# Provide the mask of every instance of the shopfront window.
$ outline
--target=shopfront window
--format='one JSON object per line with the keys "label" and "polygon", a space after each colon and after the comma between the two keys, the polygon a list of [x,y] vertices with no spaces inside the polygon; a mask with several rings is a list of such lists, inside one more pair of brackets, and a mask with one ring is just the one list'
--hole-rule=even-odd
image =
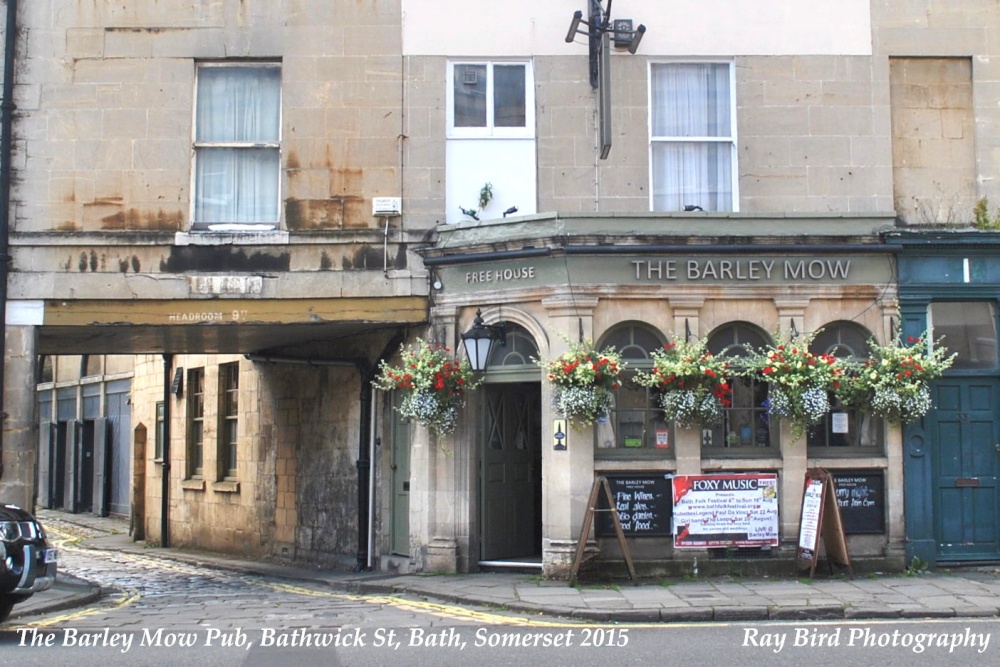
{"label": "shopfront window", "polygon": [[934,340],[942,339],[940,343],[947,347],[948,351],[957,355],[952,366],[952,370],[992,370],[998,367],[997,347],[996,304],[990,301],[971,302],[935,302],[930,305],[929,318]]}
{"label": "shopfront window", "polygon": [[649,371],[652,367],[651,353],[668,342],[659,332],[641,323],[626,323],[617,326],[606,334],[598,346],[599,350],[611,346],[617,350],[628,365],[620,388],[614,392],[613,406],[610,414],[595,425],[596,458],[642,458],[674,456],[674,426],[664,421],[663,414],[656,401],[655,390],[635,384],[632,379],[638,371]]}
{"label": "shopfront window", "polygon": [[[817,455],[825,455],[869,453],[881,446],[881,434],[882,420],[874,417],[857,406],[851,406],[840,404],[832,393],[829,397],[831,409],[821,422],[808,428],[807,435],[807,445]],[[816,355],[831,355],[843,362],[862,364],[870,357],[870,347],[868,343],[872,335],[866,329],[852,322],[836,322],[827,325],[815,335],[809,351]]]}
{"label": "shopfront window", "polygon": [[[775,456],[777,449],[777,425],[770,422],[767,412],[768,385],[753,378],[738,376],[732,379],[732,402],[730,407],[724,409],[722,423],[715,425],[706,425],[701,429],[702,456]],[[748,347],[757,350],[764,348],[768,343],[766,335],[756,327],[747,323],[738,322],[725,325],[714,332],[708,339],[707,349],[715,356],[723,355],[732,358],[731,366],[738,367],[741,360],[749,355]]]}

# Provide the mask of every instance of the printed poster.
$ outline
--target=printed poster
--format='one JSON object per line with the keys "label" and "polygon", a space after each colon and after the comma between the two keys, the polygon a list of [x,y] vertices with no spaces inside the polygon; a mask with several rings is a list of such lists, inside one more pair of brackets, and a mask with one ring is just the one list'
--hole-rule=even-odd
{"label": "printed poster", "polygon": [[811,479],[805,489],[802,507],[802,512],[799,541],[799,548],[807,551],[811,554],[816,549],[819,532],[819,520],[823,498],[823,480]]}
{"label": "printed poster", "polygon": [[709,475],[677,475],[673,479],[674,548],[714,548],[779,545],[777,473],[724,473]]}

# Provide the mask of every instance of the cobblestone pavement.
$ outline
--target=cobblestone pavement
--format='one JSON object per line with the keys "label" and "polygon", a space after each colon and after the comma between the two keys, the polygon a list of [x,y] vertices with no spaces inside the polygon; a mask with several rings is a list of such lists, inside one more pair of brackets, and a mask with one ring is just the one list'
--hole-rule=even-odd
{"label": "cobblestone pavement", "polygon": [[71,620],[74,628],[113,627],[238,628],[292,627],[299,628],[384,627],[432,627],[464,622],[521,623],[516,616],[507,617],[476,605],[457,606],[432,602],[425,595],[354,593],[333,589],[324,582],[300,581],[162,557],[159,549],[123,551],[86,546],[112,535],[127,535],[127,522],[104,519],[90,519],[76,515],[65,517],[58,513],[40,512],[39,517],[59,551],[60,573],[99,584],[106,594],[99,603],[43,620],[32,620],[31,624],[57,626]]}

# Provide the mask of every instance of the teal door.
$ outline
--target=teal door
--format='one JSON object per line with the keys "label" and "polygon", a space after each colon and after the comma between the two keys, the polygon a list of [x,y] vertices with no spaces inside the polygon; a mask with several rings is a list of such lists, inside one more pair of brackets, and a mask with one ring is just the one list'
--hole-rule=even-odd
{"label": "teal door", "polygon": [[997,560],[1000,556],[1000,537],[998,529],[1000,510],[997,481],[1000,464],[1000,441],[997,426],[1000,408],[1000,382],[993,378],[949,378],[936,382],[934,401],[935,409],[931,414],[930,424],[934,438],[932,448],[933,458],[935,534],[939,562],[958,561]]}
{"label": "teal door", "polygon": [[487,409],[485,435],[481,459],[481,513],[482,531],[481,560],[497,560],[540,555],[541,551],[541,447],[540,424],[540,386],[536,382],[498,385],[487,385],[485,389]]}

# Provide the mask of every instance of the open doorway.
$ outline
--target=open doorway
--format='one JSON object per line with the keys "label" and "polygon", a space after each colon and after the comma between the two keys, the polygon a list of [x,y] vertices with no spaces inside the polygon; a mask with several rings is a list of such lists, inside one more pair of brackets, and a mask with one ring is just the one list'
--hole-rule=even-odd
{"label": "open doorway", "polygon": [[481,543],[480,566],[502,565],[541,564],[542,540],[542,486],[540,421],[541,405],[541,390],[538,382],[485,385],[485,427],[480,458],[481,498],[480,507]]}

